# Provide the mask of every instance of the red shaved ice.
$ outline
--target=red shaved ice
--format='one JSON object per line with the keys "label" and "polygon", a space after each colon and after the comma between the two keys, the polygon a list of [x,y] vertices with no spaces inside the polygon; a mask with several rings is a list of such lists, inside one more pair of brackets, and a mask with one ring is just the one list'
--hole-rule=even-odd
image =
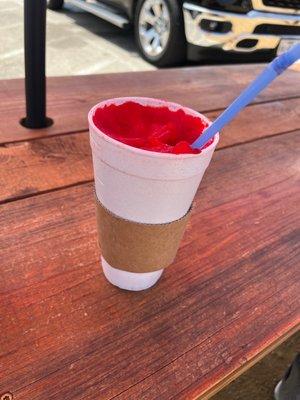
{"label": "red shaved ice", "polygon": [[[111,104],[97,109],[93,117],[93,121],[96,127],[104,133],[114,139],[136,148],[157,152],[177,154],[198,154],[201,150],[192,149],[191,144],[195,141],[208,125],[207,121],[198,117],[189,114],[180,109],[175,111],[170,109],[166,106],[156,107],[147,105],[143,105],[133,101],[128,101],[119,105]],[[213,142],[212,138],[204,147],[208,146]]]}

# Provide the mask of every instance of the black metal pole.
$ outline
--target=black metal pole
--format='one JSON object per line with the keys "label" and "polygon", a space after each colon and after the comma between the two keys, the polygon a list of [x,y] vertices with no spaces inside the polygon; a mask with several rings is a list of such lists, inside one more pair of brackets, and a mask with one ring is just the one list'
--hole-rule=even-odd
{"label": "black metal pole", "polygon": [[26,104],[26,117],[22,120],[22,124],[28,128],[42,128],[50,125],[50,120],[46,118],[46,90],[45,67],[45,45],[46,23],[46,14],[47,0],[24,0],[24,38],[25,60],[25,82]]}

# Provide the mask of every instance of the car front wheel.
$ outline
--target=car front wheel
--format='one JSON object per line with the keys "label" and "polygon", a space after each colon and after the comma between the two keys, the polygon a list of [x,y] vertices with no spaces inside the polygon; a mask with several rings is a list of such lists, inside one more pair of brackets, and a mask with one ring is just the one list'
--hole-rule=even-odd
{"label": "car front wheel", "polygon": [[180,4],[177,0],[139,0],[135,12],[135,34],[137,45],[144,59],[153,64],[159,67],[172,66],[182,64],[186,57],[186,44],[182,11]]}

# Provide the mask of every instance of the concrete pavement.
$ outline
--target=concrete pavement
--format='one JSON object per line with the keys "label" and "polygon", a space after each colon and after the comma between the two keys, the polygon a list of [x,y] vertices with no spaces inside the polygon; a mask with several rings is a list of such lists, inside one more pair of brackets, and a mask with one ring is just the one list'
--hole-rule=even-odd
{"label": "concrete pavement", "polygon": [[[146,70],[154,69],[154,67],[143,60],[137,52],[132,31],[124,31],[90,14],[66,3],[62,11],[47,11],[47,76],[71,75]],[[20,77],[24,76],[23,31],[23,0],[0,0],[0,79]]]}

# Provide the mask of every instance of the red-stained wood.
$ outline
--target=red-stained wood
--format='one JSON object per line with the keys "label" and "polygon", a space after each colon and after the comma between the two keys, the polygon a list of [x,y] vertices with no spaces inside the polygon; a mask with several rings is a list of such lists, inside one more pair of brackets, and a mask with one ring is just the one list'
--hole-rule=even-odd
{"label": "red-stained wood", "polygon": [[[293,131],[299,129],[300,125],[300,97],[297,99],[292,99],[284,101],[276,101],[268,103],[252,105],[246,108],[228,125],[222,130],[219,147],[225,147],[250,141],[265,137],[276,135],[281,133]],[[219,114],[219,112],[209,113],[209,119],[214,120]]]}
{"label": "red-stained wood", "polygon": [[248,366],[267,349],[295,330],[300,322],[299,219],[299,167],[298,160],[299,134],[290,133],[218,151],[197,195],[194,214],[174,265],[167,270],[159,283],[153,289],[140,293],[120,291],[107,283],[101,272],[98,260],[92,184],[86,184],[5,204],[0,207],[0,237],[1,259],[0,301],[0,393],[10,391],[16,400],[92,399],[145,400],[182,400],[208,397],[212,391],[234,377],[236,372]]}
{"label": "red-stained wood", "polygon": [[[235,65],[217,67],[211,66],[191,68],[116,74],[106,74],[95,76],[84,76],[48,78],[47,82],[48,92],[48,115],[55,120],[55,124],[47,129],[39,130],[29,130],[21,126],[18,121],[24,116],[24,84],[23,80],[0,81],[0,143],[19,141],[69,132],[76,132],[87,129],[87,113],[91,106],[104,99],[119,96],[146,96],[162,98],[181,103],[203,112],[225,108],[240,92],[262,69],[264,65]],[[256,102],[263,102],[300,96],[300,84],[295,71],[288,71],[257,97]]]}
{"label": "red-stained wood", "polygon": [[[0,147],[0,158],[2,174],[0,176],[0,202],[16,199],[55,189],[93,180],[90,152],[89,140],[87,132],[33,140],[28,142],[14,143]],[[296,111],[300,109],[300,98],[255,105],[247,108],[222,132],[219,149],[227,146],[234,145],[285,132],[292,131],[300,127],[300,114]],[[208,116],[213,119],[217,114],[209,112]]]}
{"label": "red-stained wood", "polygon": [[25,197],[49,190],[68,186],[93,180],[91,154],[88,133],[83,133],[73,134],[18,143],[13,143],[6,146],[0,147],[0,160],[2,173],[0,175],[0,202]]}

